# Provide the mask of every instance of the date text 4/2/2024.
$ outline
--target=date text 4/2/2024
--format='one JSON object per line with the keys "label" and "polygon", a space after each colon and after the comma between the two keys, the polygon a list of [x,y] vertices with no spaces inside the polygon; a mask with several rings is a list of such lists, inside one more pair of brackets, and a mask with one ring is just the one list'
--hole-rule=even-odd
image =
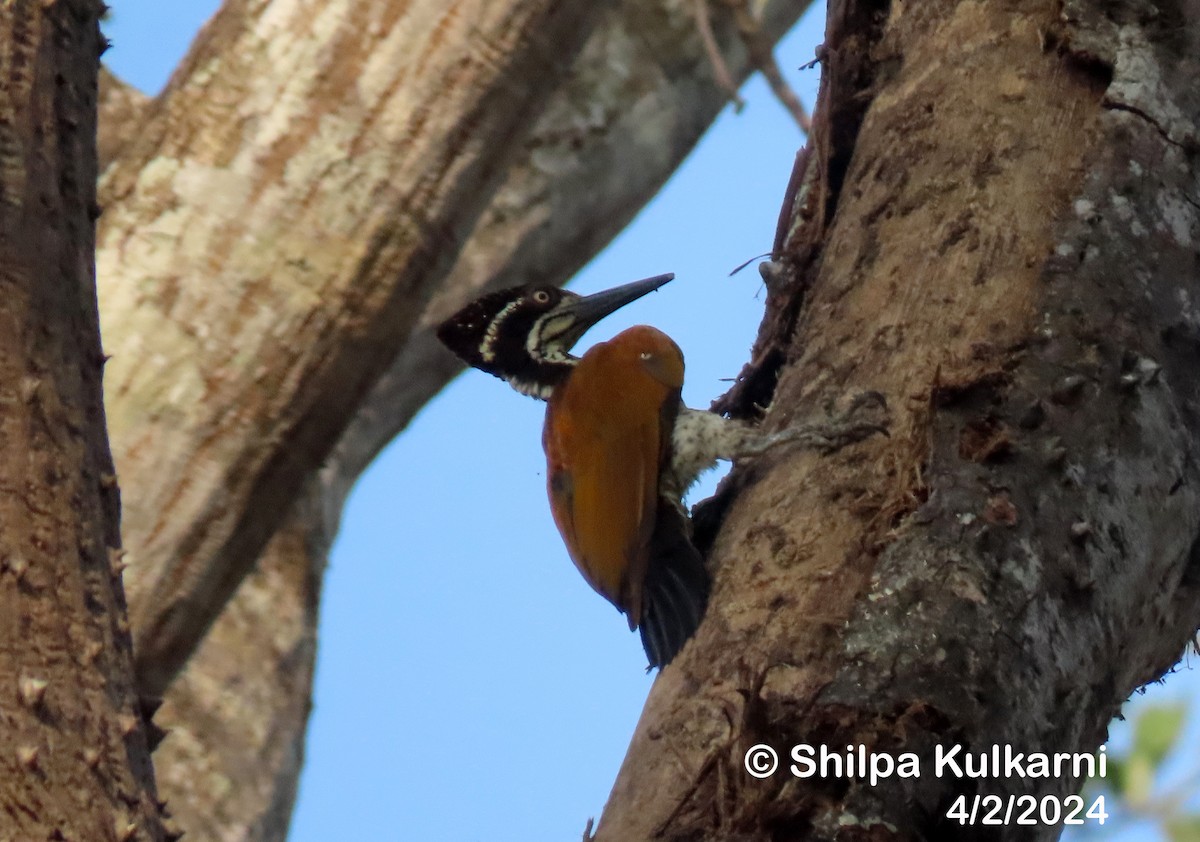
{"label": "date text 4/2/2024", "polygon": [[1088,818],[1102,826],[1110,815],[1106,812],[1104,795],[1096,796],[1090,806],[1086,806],[1083,797],[1079,795],[1069,795],[1064,798],[1051,794],[1039,798],[1032,795],[1011,795],[1006,796],[976,794],[971,797],[960,795],[955,799],[946,814],[947,819],[956,820],[960,826],[1047,825],[1083,825]]}

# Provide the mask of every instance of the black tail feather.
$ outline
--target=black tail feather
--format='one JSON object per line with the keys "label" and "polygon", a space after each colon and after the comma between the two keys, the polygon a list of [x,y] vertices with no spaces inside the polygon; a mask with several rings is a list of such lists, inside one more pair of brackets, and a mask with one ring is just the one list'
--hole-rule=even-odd
{"label": "black tail feather", "polygon": [[710,580],[701,557],[689,539],[685,517],[674,504],[660,499],[643,595],[643,606],[640,631],[650,668],[666,666],[695,632],[704,614],[710,590]]}

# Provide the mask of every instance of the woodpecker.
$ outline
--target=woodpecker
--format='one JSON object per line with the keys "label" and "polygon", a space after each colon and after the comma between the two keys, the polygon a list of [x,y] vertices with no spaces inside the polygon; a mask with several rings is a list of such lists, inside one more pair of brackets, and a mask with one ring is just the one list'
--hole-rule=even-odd
{"label": "woodpecker", "polygon": [[[757,454],[783,441],[808,441],[819,446],[830,440],[812,429],[766,436],[753,425],[686,407],[681,399],[685,360],[678,346],[663,332],[644,324],[633,327],[575,357],[569,352],[584,333],[603,317],[673,280],[674,274],[664,274],[584,297],[552,286],[523,286],[484,295],[441,324],[436,333],[446,346],[468,364],[505,380],[518,392],[548,402],[542,438],[547,460],[547,486],[552,514],[570,556],[585,580],[627,617],[630,629],[638,629],[651,668],[666,666],[697,629],[707,604],[711,582],[701,557],[691,542],[682,496],[701,473],[724,459]],[[851,438],[866,437],[857,424]]]}

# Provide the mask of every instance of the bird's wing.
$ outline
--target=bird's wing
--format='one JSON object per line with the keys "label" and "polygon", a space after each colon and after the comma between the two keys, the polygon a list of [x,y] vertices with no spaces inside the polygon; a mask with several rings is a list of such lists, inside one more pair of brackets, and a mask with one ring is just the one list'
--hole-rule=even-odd
{"label": "bird's wing", "polygon": [[641,622],[645,579],[655,522],[660,468],[678,403],[683,370],[682,356],[672,341],[655,331],[668,344],[664,353],[679,360],[642,359],[621,341],[628,332],[590,349],[549,402],[543,439],[548,461],[548,490],[555,521],[577,568],[593,588],[628,615],[631,629]]}

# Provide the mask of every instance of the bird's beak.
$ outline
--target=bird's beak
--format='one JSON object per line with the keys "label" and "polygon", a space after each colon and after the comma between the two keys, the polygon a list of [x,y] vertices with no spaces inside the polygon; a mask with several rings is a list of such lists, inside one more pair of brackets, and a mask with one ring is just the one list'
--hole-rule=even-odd
{"label": "bird's beak", "polygon": [[558,341],[567,351],[596,323],[611,313],[670,282],[675,277],[672,272],[623,285],[587,296],[567,298],[548,315],[556,321],[566,315],[570,320],[570,325],[559,334]]}

